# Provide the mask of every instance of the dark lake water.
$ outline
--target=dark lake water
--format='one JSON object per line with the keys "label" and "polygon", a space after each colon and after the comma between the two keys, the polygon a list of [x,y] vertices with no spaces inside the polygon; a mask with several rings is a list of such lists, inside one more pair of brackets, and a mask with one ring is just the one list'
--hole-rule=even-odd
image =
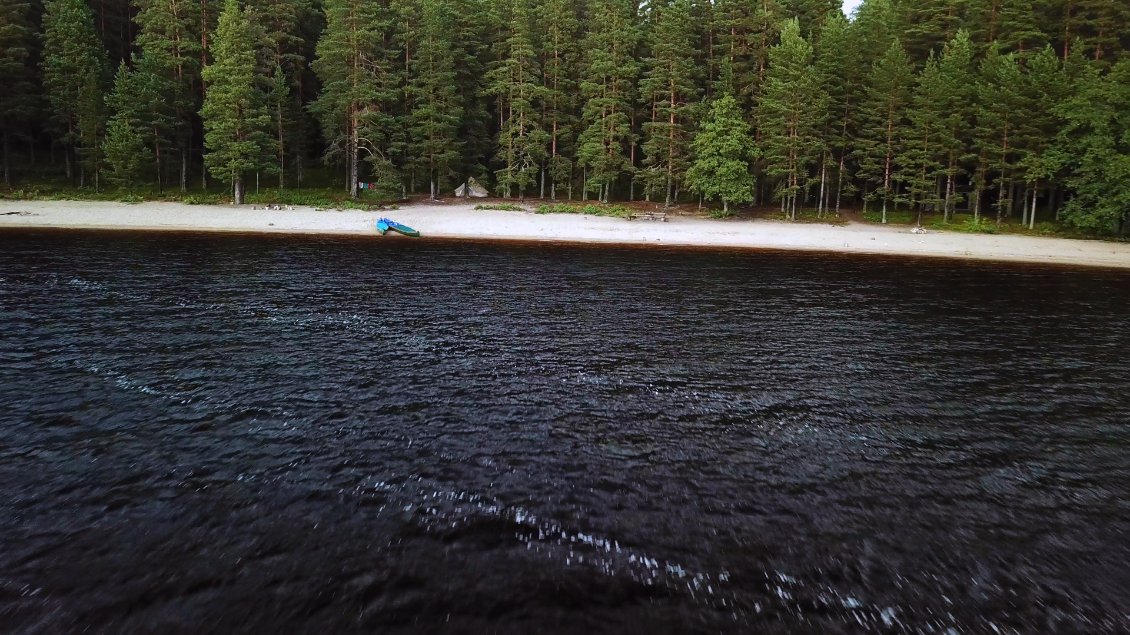
{"label": "dark lake water", "polygon": [[23,232],[0,236],[0,631],[33,632],[585,632],[1126,632],[1130,627],[1130,279],[1126,272],[835,256],[365,240]]}

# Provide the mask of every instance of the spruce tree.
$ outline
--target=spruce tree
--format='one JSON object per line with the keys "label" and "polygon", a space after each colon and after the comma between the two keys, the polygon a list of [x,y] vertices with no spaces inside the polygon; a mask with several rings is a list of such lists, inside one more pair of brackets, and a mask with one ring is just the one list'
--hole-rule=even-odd
{"label": "spruce tree", "polygon": [[896,38],[872,68],[866,81],[866,92],[860,108],[860,125],[855,154],[859,167],[858,175],[871,185],[871,198],[882,200],[882,222],[886,224],[888,205],[896,195],[896,168],[905,126],[905,108],[909,101],[913,75],[909,59]]}
{"label": "spruce tree", "polygon": [[780,43],[770,50],[770,65],[758,111],[763,123],[761,147],[767,166],[767,175],[779,180],[777,195],[789,215],[795,220],[797,216],[798,198],[807,184],[809,167],[820,159],[823,149],[820,133],[826,113],[827,99],[821,88],[823,83],[813,63],[813,48],[801,35],[799,23],[794,19],[786,22],[782,30]]}
{"label": "spruce tree", "polygon": [[[169,95],[175,93],[174,83],[168,76],[160,57],[141,52],[134,55],[132,69],[124,63],[119,67],[113,90],[106,100],[111,112],[111,122],[116,124],[116,157],[107,156],[107,160],[112,164],[118,182],[122,181],[120,160],[134,165],[133,157],[124,157],[121,150],[126,129],[124,122],[128,122],[131,132],[130,145],[134,142],[134,137],[141,140],[147,150],[144,155],[156,165],[152,173],[160,190],[163,182],[162,174],[165,157],[173,141],[179,122],[175,107],[175,100],[170,104]],[[139,178],[138,174],[132,174],[131,179]]]}
{"label": "spruce tree", "polygon": [[431,199],[438,198],[441,184],[447,182],[459,157],[459,142],[456,136],[462,115],[457,92],[454,50],[451,37],[454,28],[455,16],[450,0],[423,0],[415,54],[410,65],[409,95],[411,106],[410,124],[415,168],[427,175]]}
{"label": "spruce tree", "polygon": [[146,113],[144,106],[144,94],[145,82],[139,72],[132,71],[124,61],[119,66],[115,79],[114,88],[108,100],[113,112],[109,120],[105,145],[105,154],[108,180],[118,185],[131,188],[141,179],[144,166],[150,152],[145,139],[146,123],[143,118]]}
{"label": "spruce tree", "polygon": [[3,186],[11,187],[11,140],[35,117],[35,89],[29,64],[34,35],[30,21],[30,3],[16,0],[8,0],[0,5],[0,84],[3,88],[3,97],[0,101],[0,148],[2,158]]}
{"label": "spruce tree", "polygon": [[[76,151],[80,160],[80,185],[84,185],[87,171],[93,176],[97,188],[101,159],[100,143],[104,130],[106,118],[103,98],[106,57],[94,27],[93,14],[84,0],[52,0],[45,5],[43,73],[44,86],[60,141],[68,148]],[[67,157],[68,179],[71,175],[68,153]]]}
{"label": "spruce tree", "polygon": [[728,213],[730,203],[742,203],[753,201],[754,179],[751,172],[750,161],[755,158],[756,152],[750,142],[750,129],[743,117],[736,100],[730,95],[723,95],[712,103],[709,116],[702,123],[693,140],[695,160],[688,170],[686,178],[689,188],[711,200],[719,199],[723,201],[724,211]]}
{"label": "spruce tree", "polygon": [[689,0],[669,0],[661,5],[652,5],[656,23],[651,33],[651,57],[647,61],[648,69],[640,85],[640,95],[652,103],[652,121],[643,125],[644,136],[643,151],[645,155],[642,179],[651,191],[662,191],[666,206],[674,206],[676,185],[683,177],[689,163],[691,130],[698,99],[698,92],[695,82],[697,73],[693,61],[694,43]]}
{"label": "spruce tree", "polygon": [[254,44],[258,34],[252,24],[253,13],[240,7],[238,0],[226,0],[211,45],[209,56],[212,62],[201,71],[207,90],[201,112],[205,134],[205,164],[214,177],[231,184],[234,201],[237,205],[244,202],[244,175],[261,167],[270,140],[266,132],[270,123],[263,94],[255,82],[256,62]]}
{"label": "spruce tree", "polygon": [[389,115],[386,109],[395,98],[395,87],[391,82],[384,42],[384,32],[387,26],[387,16],[381,5],[363,0],[326,0],[326,28],[319,42],[313,67],[322,83],[322,91],[310,109],[319,117],[328,146],[327,158],[343,157],[346,168],[345,176],[347,189],[353,199],[358,197],[361,153],[371,162],[378,185],[385,191],[394,189],[398,183],[388,146]]}
{"label": "spruce tree", "polygon": [[596,191],[600,200],[607,202],[617,178],[633,170],[627,149],[633,140],[631,121],[638,67],[634,54],[638,41],[636,6],[631,0],[590,0],[589,4],[586,66],[582,74],[581,93],[584,99],[582,122],[584,129],[579,138],[578,159],[587,172],[585,191]]}

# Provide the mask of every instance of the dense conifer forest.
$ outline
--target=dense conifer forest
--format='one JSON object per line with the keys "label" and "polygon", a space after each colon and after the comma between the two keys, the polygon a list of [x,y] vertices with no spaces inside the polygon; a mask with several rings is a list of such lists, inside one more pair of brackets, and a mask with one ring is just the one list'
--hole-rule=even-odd
{"label": "dense conifer forest", "polygon": [[1056,221],[1095,233],[1124,233],[1130,212],[1130,3],[1120,0],[866,0],[850,19],[842,14],[838,0],[3,0],[0,5],[0,131],[3,147],[3,185],[10,190],[53,180],[75,187],[178,192],[223,189],[240,201],[248,188],[336,187],[354,196],[440,196],[473,176],[500,196],[601,201],[697,202],[778,207],[785,217],[863,207],[883,217],[899,209],[948,219],[959,213],[989,224],[1008,218],[1029,225]]}

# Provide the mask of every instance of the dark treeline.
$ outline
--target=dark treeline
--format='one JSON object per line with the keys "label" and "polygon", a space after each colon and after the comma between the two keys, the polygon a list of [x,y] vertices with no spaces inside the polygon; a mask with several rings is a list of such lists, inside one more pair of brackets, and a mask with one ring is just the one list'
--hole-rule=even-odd
{"label": "dark treeline", "polygon": [[279,188],[302,187],[317,166],[329,166],[354,197],[362,181],[386,196],[439,195],[473,175],[503,196],[608,200],[697,201],[778,205],[787,216],[805,208],[828,214],[861,203],[884,215],[893,208],[927,211],[949,218],[960,210],[978,219],[1062,220],[1096,232],[1123,232],[1130,217],[1130,5],[1124,0],[866,0],[850,21],[841,14],[838,0],[130,0],[3,0],[0,4],[0,126],[5,186],[55,175],[78,187],[154,187],[185,191],[222,183],[240,201],[248,178],[268,179]]}

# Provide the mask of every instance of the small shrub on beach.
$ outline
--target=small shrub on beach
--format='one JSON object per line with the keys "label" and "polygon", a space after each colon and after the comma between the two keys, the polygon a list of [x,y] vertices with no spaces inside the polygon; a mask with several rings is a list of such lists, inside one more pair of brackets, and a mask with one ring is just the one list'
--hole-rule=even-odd
{"label": "small shrub on beach", "polygon": [[479,204],[474,207],[475,210],[513,211],[525,211],[523,207],[517,204],[507,203],[488,203],[486,204]]}
{"label": "small shrub on beach", "polygon": [[975,233],[998,234],[1000,229],[995,222],[988,221],[983,218],[970,218],[958,225],[958,229],[965,232]]}
{"label": "small shrub on beach", "polygon": [[578,214],[624,218],[628,217],[631,210],[625,206],[588,204],[582,205],[557,203],[559,204],[543,204],[538,206],[535,211],[539,214]]}

